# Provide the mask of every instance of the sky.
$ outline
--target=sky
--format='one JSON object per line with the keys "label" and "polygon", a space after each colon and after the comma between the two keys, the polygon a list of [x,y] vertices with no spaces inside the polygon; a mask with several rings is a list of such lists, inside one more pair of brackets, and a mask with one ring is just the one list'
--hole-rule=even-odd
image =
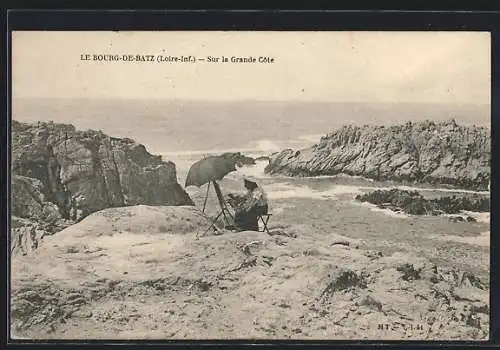
{"label": "sky", "polygon": [[[136,31],[100,32],[91,31],[69,32],[15,31],[12,37],[12,84],[13,98],[143,99],[219,101],[396,102],[431,103],[457,103],[490,104],[490,34],[482,32],[192,32],[173,31],[140,32]],[[275,59],[273,64],[189,63],[128,62],[101,62],[80,60],[82,54],[181,55],[227,57],[269,56]]]}

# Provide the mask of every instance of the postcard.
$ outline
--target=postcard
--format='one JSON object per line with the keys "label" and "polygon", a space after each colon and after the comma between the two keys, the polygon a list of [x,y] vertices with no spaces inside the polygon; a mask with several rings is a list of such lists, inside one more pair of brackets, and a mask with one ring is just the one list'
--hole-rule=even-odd
{"label": "postcard", "polygon": [[491,90],[490,34],[485,32],[213,31],[16,31],[12,32],[11,211],[11,339],[262,339],[343,340],[483,340],[489,339],[490,258]]}

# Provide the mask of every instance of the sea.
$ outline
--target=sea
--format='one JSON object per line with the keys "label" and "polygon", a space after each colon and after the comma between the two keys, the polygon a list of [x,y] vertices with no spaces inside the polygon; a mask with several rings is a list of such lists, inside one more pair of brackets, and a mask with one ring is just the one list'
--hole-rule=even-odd
{"label": "sea", "polygon": [[[94,129],[101,130],[110,136],[131,138],[145,145],[148,151],[176,164],[178,181],[183,187],[190,166],[202,157],[229,152],[240,152],[248,156],[256,158],[269,155],[285,148],[299,149],[311,146],[330,131],[347,124],[362,125],[388,125],[428,119],[438,121],[454,118],[460,124],[490,127],[490,106],[482,105],[395,103],[366,103],[348,102],[322,103],[249,101],[221,102],[152,100],[125,100],[23,99],[13,100],[12,113],[13,120],[33,122],[40,120],[74,124],[78,129]],[[431,196],[448,195],[454,192],[471,192],[443,187],[420,186],[413,184],[375,181],[363,178],[342,175],[305,178],[294,178],[282,176],[268,176],[264,171],[268,160],[260,160],[255,165],[239,168],[221,181],[222,192],[243,192],[243,176],[250,176],[257,180],[268,194],[271,210],[277,215],[289,213],[301,206],[323,206],[332,201],[357,212],[368,211],[382,220],[404,220],[409,216],[377,208],[371,204],[357,202],[354,198],[358,194],[379,189],[399,188],[419,190],[422,194]],[[463,243],[489,245],[489,213],[463,213],[476,218],[479,224],[460,224],[459,233],[454,234],[456,226],[443,216],[441,224],[449,228],[449,237],[455,236]],[[216,203],[213,193],[203,186],[185,188],[197,205],[202,207],[208,192],[212,206]],[[468,226],[463,225],[471,225],[471,238],[463,238]]]}

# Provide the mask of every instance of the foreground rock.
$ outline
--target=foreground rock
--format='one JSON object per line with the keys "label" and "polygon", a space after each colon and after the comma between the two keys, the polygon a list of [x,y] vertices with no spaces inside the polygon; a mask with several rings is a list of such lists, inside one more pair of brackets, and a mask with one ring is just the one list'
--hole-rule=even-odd
{"label": "foreground rock", "polygon": [[[465,194],[441,197],[436,199],[425,199],[419,192],[395,189],[389,190],[377,190],[367,194],[357,195],[356,200],[363,202],[368,202],[376,205],[381,208],[414,215],[428,215],[457,214],[464,211],[485,212],[490,212],[490,198],[483,195],[475,194]],[[471,216],[470,221],[474,220]]]}
{"label": "foreground rock", "polygon": [[15,216],[11,216],[11,238],[10,243],[11,253],[13,256],[19,254],[26,255],[32,253],[39,246],[40,242],[45,236],[53,234],[73,224],[73,222],[68,220],[58,220],[54,222],[38,221],[20,218]]}
{"label": "foreground rock", "polygon": [[58,206],[47,199],[45,188],[39,179],[15,175],[11,179],[11,188],[12,192],[11,203],[11,254],[28,254],[38,247],[39,241],[45,236],[57,232],[75,223],[71,220],[64,218]]}
{"label": "foreground rock", "polygon": [[141,204],[162,205],[189,205],[193,202],[177,182],[175,164],[171,162],[163,162],[160,156],[149,155],[144,146],[129,139],[114,138],[94,130],[78,131],[71,125],[38,122],[34,124],[29,124],[12,121],[12,181],[13,215],[36,223],[53,224],[66,220],[77,221],[96,211],[110,207]]}
{"label": "foreground rock", "polygon": [[291,176],[311,176],[345,174],[365,177],[378,180],[409,181],[419,183],[452,185],[457,187],[478,190],[488,190],[490,178],[490,147],[491,139],[490,132],[487,128],[459,126],[452,120],[439,123],[427,121],[387,127],[381,126],[345,126],[321,138],[320,142],[310,148],[299,150],[288,149],[272,156],[266,172],[272,174],[281,174]]}
{"label": "foreground rock", "polygon": [[309,237],[298,228],[287,228],[267,234],[258,232],[229,233],[195,239],[197,230],[204,230],[209,222],[194,207],[160,207],[138,206],[109,209],[92,214],[79,223],[43,240],[42,244],[30,257],[16,256],[12,265],[12,332],[25,337],[66,339],[209,338],[397,339],[487,339],[489,326],[489,297],[488,286],[470,273],[436,266],[427,260],[407,253],[396,253],[387,256],[367,249],[365,242],[323,232],[320,246],[317,237]]}

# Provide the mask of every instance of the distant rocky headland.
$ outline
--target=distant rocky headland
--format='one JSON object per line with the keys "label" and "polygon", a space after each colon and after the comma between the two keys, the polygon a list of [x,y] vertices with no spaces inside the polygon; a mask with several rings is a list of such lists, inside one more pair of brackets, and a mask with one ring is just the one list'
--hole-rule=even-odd
{"label": "distant rocky headland", "polygon": [[12,195],[12,218],[13,249],[25,252],[37,246],[38,239],[45,234],[55,232],[82,219],[92,213],[107,208],[142,204],[157,205],[193,205],[192,200],[177,181],[175,163],[162,161],[161,156],[150,155],[144,146],[130,139],[110,137],[102,132],[93,130],[79,131],[72,125],[41,122],[31,124],[12,121],[11,171]]}
{"label": "distant rocky headland", "polygon": [[237,167],[252,166],[257,164],[257,162],[264,161],[269,161],[270,157],[268,156],[260,156],[255,158],[245,155],[240,152],[227,152],[219,155],[221,156],[230,159],[232,159],[235,163]]}
{"label": "distant rocky headland", "polygon": [[255,165],[257,160],[253,158],[245,155],[240,152],[227,152],[220,155],[222,157],[233,160],[235,164],[239,167]]}
{"label": "distant rocky headland", "polygon": [[473,190],[488,190],[490,181],[491,165],[490,156],[491,139],[490,130],[484,127],[458,125],[453,119],[443,122],[423,121],[391,126],[344,126],[326,135],[316,144],[309,148],[298,150],[287,149],[272,155],[269,164],[264,171],[269,174],[280,174],[290,176],[311,176],[344,174],[364,177],[376,180],[390,180],[425,184],[446,185]]}
{"label": "distant rocky headland", "polygon": [[[453,214],[458,214],[463,211],[486,212],[490,212],[490,197],[474,193],[448,196],[432,199],[427,199],[417,191],[411,191],[395,189],[390,190],[377,190],[370,193],[355,196],[357,201],[368,202],[374,204],[383,209],[389,209],[396,212],[402,212],[413,215],[430,215]],[[465,218],[469,221],[475,221],[474,217],[470,217]]]}

